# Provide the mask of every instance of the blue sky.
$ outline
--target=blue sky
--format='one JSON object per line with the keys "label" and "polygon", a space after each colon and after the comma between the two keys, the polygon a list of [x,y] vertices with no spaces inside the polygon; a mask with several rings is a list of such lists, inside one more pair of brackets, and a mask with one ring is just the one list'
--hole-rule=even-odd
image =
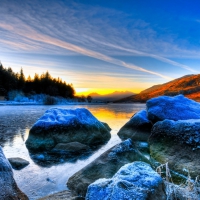
{"label": "blue sky", "polygon": [[129,90],[134,92],[138,92],[155,84],[160,84],[185,75],[199,73],[200,49],[200,2],[196,0],[192,1],[177,0],[171,1],[153,0],[155,1],[119,0],[112,1],[96,0],[53,0],[34,1],[24,0],[0,0],[0,59],[5,67],[12,67],[14,71],[19,71],[22,66],[26,76],[30,74],[33,78],[35,72],[40,74],[48,70],[55,77],[60,77],[68,83],[72,83],[79,93],[81,91],[87,92],[96,91],[102,93],[106,93],[117,90]]}

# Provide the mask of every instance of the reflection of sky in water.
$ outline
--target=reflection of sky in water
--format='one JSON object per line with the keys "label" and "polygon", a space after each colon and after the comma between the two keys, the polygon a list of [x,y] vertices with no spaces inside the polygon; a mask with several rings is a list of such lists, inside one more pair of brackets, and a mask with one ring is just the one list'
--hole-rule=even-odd
{"label": "reflection of sky in water", "polygon": [[[3,128],[0,133],[0,138],[2,134],[4,132],[8,133],[3,136],[5,140],[0,140],[0,143],[3,147],[4,152],[7,158],[12,157],[20,157],[25,159],[29,161],[30,165],[19,171],[14,170],[14,175],[18,185],[31,199],[36,199],[42,196],[59,191],[66,189],[66,183],[69,177],[92,161],[104,152],[116,144],[120,142],[120,140],[116,134],[121,127],[127,122],[134,113],[140,110],[145,108],[145,104],[109,104],[105,105],[81,105],[73,106],[75,105],[67,106],[4,106],[0,107],[0,124]],[[43,115],[44,112],[51,107],[57,107],[71,109],[71,108],[84,107],[90,110],[95,117],[101,121],[108,123],[112,130],[111,132],[112,136],[110,141],[105,145],[88,158],[84,160],[78,160],[73,163],[68,162],[62,163],[49,167],[43,167],[39,166],[30,158],[28,150],[26,149],[25,142],[28,136],[29,130],[38,118]]]}

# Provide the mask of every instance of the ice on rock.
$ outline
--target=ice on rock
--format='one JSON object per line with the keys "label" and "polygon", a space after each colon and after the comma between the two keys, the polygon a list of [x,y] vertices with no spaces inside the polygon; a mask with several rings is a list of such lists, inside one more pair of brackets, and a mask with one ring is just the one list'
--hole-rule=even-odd
{"label": "ice on rock", "polygon": [[61,109],[57,108],[53,108],[48,110],[47,110],[43,116],[34,124],[34,126],[43,127],[47,127],[61,124],[62,125],[66,125],[78,123],[92,125],[92,124],[96,124],[99,122],[87,109],[83,108],[78,108],[74,110]]}
{"label": "ice on rock", "polygon": [[112,178],[108,179],[100,179],[89,185],[86,197],[87,200],[97,200],[95,199],[102,200],[136,200],[134,199],[141,200],[150,199],[154,200],[158,199],[160,200],[165,199],[165,194],[162,188],[163,181],[161,177],[151,168],[149,164],[139,161],[127,164],[120,168],[116,174]]}
{"label": "ice on rock", "polygon": [[146,105],[147,107],[148,119],[152,121],[153,122],[161,121],[166,119],[173,120],[179,120],[196,119],[200,119],[200,104],[197,102],[187,98],[182,95],[179,95],[174,97],[164,96],[153,98],[147,101]]}
{"label": "ice on rock", "polygon": [[78,142],[87,145],[95,145],[102,144],[108,141],[111,136],[109,130],[86,109],[84,108],[78,108],[73,110],[69,109],[52,108],[46,111],[44,115],[36,122],[30,130],[28,140],[27,138],[26,144],[28,149],[36,151],[41,150],[50,150],[54,147],[59,143],[65,143]]}
{"label": "ice on rock", "polygon": [[189,145],[196,146],[200,145],[200,119],[191,119],[189,120],[180,120],[176,121],[170,120],[166,120],[155,123],[152,129],[152,137],[164,137],[173,138],[179,142],[181,143],[185,143]]}

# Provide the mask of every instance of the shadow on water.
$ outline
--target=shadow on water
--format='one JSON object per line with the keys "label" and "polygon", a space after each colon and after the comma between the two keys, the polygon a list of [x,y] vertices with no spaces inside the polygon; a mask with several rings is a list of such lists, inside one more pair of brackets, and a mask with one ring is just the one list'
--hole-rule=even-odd
{"label": "shadow on water", "polygon": [[43,167],[52,167],[52,166],[61,164],[66,163],[75,163],[79,160],[80,161],[88,160],[87,159],[94,154],[101,148],[107,144],[109,142],[105,143],[106,144],[90,147],[90,149],[89,150],[80,152],[73,153],[61,152],[57,153],[48,151],[37,152],[33,152],[29,151],[29,155],[30,157],[36,165]]}

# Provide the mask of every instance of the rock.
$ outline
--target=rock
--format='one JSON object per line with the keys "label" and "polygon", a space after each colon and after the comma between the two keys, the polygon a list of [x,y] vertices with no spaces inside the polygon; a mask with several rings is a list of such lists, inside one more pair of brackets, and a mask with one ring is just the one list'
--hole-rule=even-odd
{"label": "rock", "polygon": [[147,141],[147,140],[149,136],[151,131],[152,125],[151,121],[147,118],[147,114],[146,110],[142,110],[133,115],[133,117],[120,129],[118,133],[117,133],[119,137],[123,140],[130,138],[134,141],[137,140],[143,141]]}
{"label": "rock", "polygon": [[54,108],[46,111],[44,115],[35,123],[31,129],[27,140],[26,145],[28,149],[33,151],[46,150],[50,150],[54,147],[59,143],[79,142],[86,145],[93,146],[106,143],[111,137],[110,133],[105,126],[92,115],[88,110],[84,108],[80,108],[72,110]]}
{"label": "rock", "polygon": [[166,119],[178,121],[177,120],[199,119],[200,119],[200,104],[183,96],[184,95],[179,95],[174,97],[162,96],[148,100],[146,104],[147,107],[148,119],[155,123],[155,122],[160,121],[162,121]]}
{"label": "rock", "polygon": [[152,129],[152,137],[166,137],[176,141],[177,142],[195,147],[199,147],[200,149],[200,119],[195,120],[191,119],[192,120],[180,120],[176,121],[170,120],[166,120],[159,122],[155,123]]}
{"label": "rock", "polygon": [[107,123],[103,122],[101,122],[109,132],[110,131],[112,130]]}
{"label": "rock", "polygon": [[200,120],[181,120],[177,121],[169,120],[163,120],[165,121],[155,123],[153,127],[151,136],[149,140],[150,148],[150,153],[152,157],[162,164],[168,162],[169,168],[187,176],[189,171],[190,175],[194,178],[199,175],[200,169],[200,161],[199,157],[200,153]]}
{"label": "rock", "polygon": [[18,157],[14,158],[8,158],[8,160],[10,163],[13,169],[19,170],[25,167],[30,164],[29,161],[26,160]]}
{"label": "rock", "polygon": [[143,161],[149,163],[149,160],[140,153],[134,146],[131,140],[129,139],[128,139],[115,146],[104,153],[88,165],[76,173],[71,177],[69,179],[67,183],[68,187],[75,196],[80,196],[85,197],[87,189],[88,186],[95,181],[100,178],[111,178],[119,169],[119,168],[128,163],[135,161]]}
{"label": "rock", "polygon": [[81,154],[81,153],[89,151],[90,147],[86,145],[82,144],[78,142],[73,142],[69,143],[59,143],[50,151],[54,153],[65,154]]}
{"label": "rock", "polygon": [[13,177],[12,167],[11,166],[7,159],[6,159],[4,155],[1,146],[0,149],[0,199],[3,200],[28,200],[28,197],[22,192],[21,191],[18,187]]}
{"label": "rock", "polygon": [[87,191],[86,200],[97,200],[95,199],[102,200],[141,200],[165,200],[166,198],[163,181],[159,174],[152,169],[149,164],[142,162],[132,162],[134,163],[127,164],[120,168],[118,172],[110,179],[100,179],[96,181],[89,186]]}
{"label": "rock", "polygon": [[85,198],[80,197],[76,197],[72,196],[71,192],[69,190],[65,190],[60,192],[44,197],[37,200],[84,200]]}

